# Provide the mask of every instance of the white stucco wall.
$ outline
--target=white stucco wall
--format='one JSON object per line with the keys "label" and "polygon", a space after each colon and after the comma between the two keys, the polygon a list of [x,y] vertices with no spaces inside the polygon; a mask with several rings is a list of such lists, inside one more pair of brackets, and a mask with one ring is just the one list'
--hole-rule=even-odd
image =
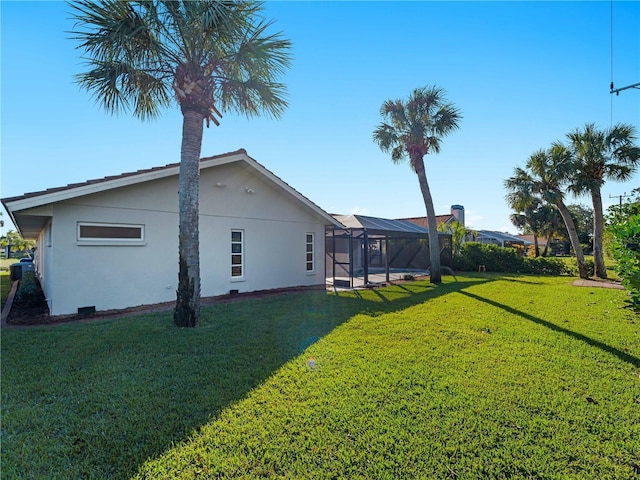
{"label": "white stucco wall", "polygon": [[[311,214],[309,210],[273,184],[258,176],[247,166],[238,169],[233,164],[203,172],[201,177],[200,238],[202,294],[206,296],[227,293],[231,290],[250,291],[291,286],[323,284],[325,280],[324,273],[324,221]],[[244,230],[245,268],[243,280],[237,281],[231,278],[231,230]],[[306,272],[305,253],[307,233],[315,233],[315,269],[313,273]],[[246,193],[248,188],[254,193]]]}
{"label": "white stucco wall", "polygon": [[49,307],[51,310],[51,305],[50,301],[53,288],[52,275],[51,273],[53,257],[51,254],[51,240],[52,224],[50,221],[41,232],[36,241],[36,249],[34,257],[35,266],[40,282],[42,288],[46,298],[49,303]]}
{"label": "white stucco wall", "polygon": [[[79,308],[95,306],[96,310],[116,309],[175,300],[178,270],[177,176],[111,190],[57,203],[53,207],[53,218],[49,232],[44,233],[39,247],[44,253],[44,284],[52,315],[75,314]],[[241,162],[208,168],[201,171],[200,210],[201,292],[203,296],[221,295],[235,288],[242,292],[292,286],[324,284],[324,226],[326,220],[245,163]],[[81,245],[77,238],[77,222],[89,222],[144,225],[145,241],[141,246]],[[244,230],[244,276],[240,282],[231,278],[231,229]],[[306,233],[315,233],[315,273],[306,272]],[[49,248],[44,238],[47,234],[51,236]]]}

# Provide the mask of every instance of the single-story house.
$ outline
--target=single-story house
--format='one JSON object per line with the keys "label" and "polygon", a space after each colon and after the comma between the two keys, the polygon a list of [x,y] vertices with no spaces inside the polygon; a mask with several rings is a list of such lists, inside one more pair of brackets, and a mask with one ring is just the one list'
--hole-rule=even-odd
{"label": "single-story house", "polygon": [[[36,240],[35,266],[52,315],[73,314],[79,311],[118,309],[175,300],[178,274],[178,183],[179,163],[127,173],[3,199],[3,204],[23,238]],[[340,225],[338,221],[241,150],[200,159],[200,239],[201,295],[208,296],[226,294],[233,290],[242,292],[298,286],[325,285],[325,228]]]}

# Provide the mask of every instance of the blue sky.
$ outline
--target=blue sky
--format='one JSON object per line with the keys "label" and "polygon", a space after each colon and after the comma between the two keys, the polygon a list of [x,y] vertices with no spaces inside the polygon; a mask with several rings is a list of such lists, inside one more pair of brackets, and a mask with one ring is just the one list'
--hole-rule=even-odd
{"label": "blue sky", "polygon": [[[631,123],[640,131],[640,90],[632,89],[613,97],[608,91],[612,75],[617,88],[640,81],[640,2],[597,2],[282,2],[267,2],[266,13],[293,43],[293,66],[282,80],[289,86],[289,108],[281,120],[226,114],[220,127],[205,128],[202,155],[207,156],[245,148],[250,155],[325,210],[341,214],[356,213],[391,218],[425,215],[425,210],[417,180],[408,165],[396,165],[372,142],[372,131],[380,123],[379,108],[385,99],[406,98],[413,88],[435,84],[445,89],[448,97],[463,113],[460,129],[443,140],[441,154],[426,156],[427,173],[437,214],[448,213],[452,204],[464,205],[469,228],[517,232],[510,222],[502,182],[534,152],[591,121],[603,128],[617,122]],[[80,54],[67,32],[73,28],[68,6],[61,2],[0,2],[2,35],[1,82],[1,196],[6,197],[101,177],[180,161],[181,116],[177,108],[166,111],[161,118],[150,123],[106,113],[73,82],[73,75],[83,70]],[[619,201],[614,197],[640,186],[640,173],[626,184],[608,183],[602,191],[606,206]],[[588,197],[568,201],[589,205]]]}

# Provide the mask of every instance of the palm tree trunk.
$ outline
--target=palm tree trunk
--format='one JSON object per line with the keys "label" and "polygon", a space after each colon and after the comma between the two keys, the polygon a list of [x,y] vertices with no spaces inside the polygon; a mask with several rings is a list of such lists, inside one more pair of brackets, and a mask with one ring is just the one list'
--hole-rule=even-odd
{"label": "palm tree trunk", "polygon": [[199,163],[203,132],[203,117],[199,112],[183,111],[183,126],[179,180],[179,273],[176,306],[174,313],[174,323],[180,327],[194,327],[198,324],[200,305],[199,229]]}
{"label": "palm tree trunk", "polygon": [[552,239],[552,234],[550,234],[546,239],[546,244],[542,255],[543,257],[547,257],[550,246]]}
{"label": "palm tree trunk", "polygon": [[417,156],[411,159],[413,163],[419,182],[426,209],[428,226],[429,248],[431,265],[430,270],[430,282],[436,284],[442,283],[441,274],[440,249],[437,227],[437,221],[429,186],[427,180],[423,159],[422,156]]}
{"label": "palm tree trunk", "polygon": [[596,277],[607,279],[607,274],[604,260],[603,247],[603,235],[604,225],[602,199],[600,189],[592,189],[591,194],[593,206],[594,222],[593,251]]}
{"label": "palm tree trunk", "polygon": [[589,279],[588,272],[576,228],[574,222],[568,209],[562,200],[559,200],[556,205],[565,223],[572,246],[577,260],[579,275],[581,279]]}
{"label": "palm tree trunk", "polygon": [[539,242],[537,233],[534,231],[533,235],[534,243],[534,254],[535,258],[539,257],[540,253],[539,248]]}

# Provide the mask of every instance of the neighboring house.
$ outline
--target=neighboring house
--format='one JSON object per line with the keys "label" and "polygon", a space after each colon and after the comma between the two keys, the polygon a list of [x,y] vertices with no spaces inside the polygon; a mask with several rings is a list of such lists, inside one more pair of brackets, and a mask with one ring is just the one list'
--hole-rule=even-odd
{"label": "neighboring house", "polygon": [[[570,254],[570,242],[568,242],[552,238],[548,246],[547,245],[548,238],[545,236],[538,236],[538,242],[540,253],[541,255],[547,247],[547,255],[555,255]],[[522,234],[517,236],[530,244],[530,245],[534,245],[534,234]]]}
{"label": "neighboring house", "polygon": [[[517,247],[515,246],[525,247],[533,243],[521,237],[502,232],[483,230],[473,231],[475,230],[467,230],[465,241],[469,241],[490,244],[494,244],[503,247]],[[451,214],[445,215],[436,215],[438,225],[451,223],[455,220],[465,226],[465,218],[464,207],[460,205],[451,205]],[[421,226],[427,228],[427,217],[414,217],[401,219]]]}
{"label": "neighboring house", "polygon": [[[465,218],[464,207],[461,205],[451,205],[451,214],[441,215],[436,215],[437,226],[439,226],[444,223],[444,224],[448,224],[454,221],[457,221],[463,225],[465,225]],[[398,219],[403,221],[407,221],[425,228],[428,228],[427,217],[423,216],[424,217],[413,217]]]}
{"label": "neighboring house", "polygon": [[[534,244],[534,235],[532,234],[518,234],[517,237],[526,242],[531,243],[529,244]],[[544,248],[547,244],[547,237],[543,236],[538,236],[538,244],[540,249],[544,249]]]}
{"label": "neighboring house", "polygon": [[504,247],[526,247],[532,243],[517,236],[502,232],[483,230],[478,230],[467,236],[467,241],[472,241],[487,244],[492,244]]}
{"label": "neighboring house", "polygon": [[[35,264],[52,315],[71,314],[83,311],[116,309],[175,300],[178,275],[178,163],[2,199],[3,204],[24,239],[36,239]],[[325,227],[340,226],[335,219],[253,159],[243,149],[231,153],[200,159],[200,260],[202,297],[226,294],[233,290],[243,292],[287,287],[325,285]]]}
{"label": "neighboring house", "polygon": [[[533,234],[518,234],[517,237],[528,243],[530,245],[534,245],[535,243]],[[538,245],[541,254],[547,245],[547,236],[538,236],[537,241],[538,239]],[[548,246],[551,247],[551,245]],[[553,239],[552,242],[553,244]]]}

